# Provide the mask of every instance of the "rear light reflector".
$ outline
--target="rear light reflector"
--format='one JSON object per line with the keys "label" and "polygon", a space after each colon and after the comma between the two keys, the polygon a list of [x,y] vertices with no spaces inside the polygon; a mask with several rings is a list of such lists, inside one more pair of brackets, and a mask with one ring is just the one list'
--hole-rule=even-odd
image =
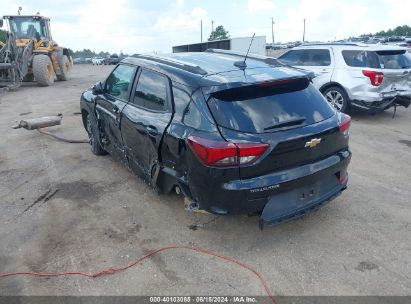
{"label": "rear light reflector", "polygon": [[345,135],[346,136],[350,135],[349,134],[349,130],[351,122],[351,118],[349,115],[342,113],[340,113],[339,131]]}
{"label": "rear light reflector", "polygon": [[189,136],[187,140],[189,146],[193,152],[202,163],[208,166],[233,166],[249,164],[257,160],[266,151],[269,146],[268,144],[254,143],[234,143],[222,141],[216,141],[194,136]]}
{"label": "rear light reflector", "polygon": [[381,84],[383,80],[383,76],[384,76],[382,72],[371,71],[367,70],[363,70],[362,72],[364,76],[368,77],[370,79],[371,83],[373,86],[377,86],[381,85]]}
{"label": "rear light reflector", "polygon": [[340,176],[338,180],[339,184],[343,184],[347,177],[347,173],[345,173],[341,175]]}

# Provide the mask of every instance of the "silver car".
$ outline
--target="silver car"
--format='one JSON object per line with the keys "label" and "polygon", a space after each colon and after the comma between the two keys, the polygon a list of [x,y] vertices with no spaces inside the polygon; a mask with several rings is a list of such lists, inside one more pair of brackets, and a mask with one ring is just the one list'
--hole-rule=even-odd
{"label": "silver car", "polygon": [[395,105],[401,105],[407,108],[411,102],[411,57],[406,48],[388,45],[342,44],[315,44],[297,47],[285,53],[278,58],[282,63],[311,71],[317,75],[313,80],[314,85],[318,88],[330,103],[339,111],[346,112],[352,109],[359,109],[368,111],[373,113],[384,110]]}

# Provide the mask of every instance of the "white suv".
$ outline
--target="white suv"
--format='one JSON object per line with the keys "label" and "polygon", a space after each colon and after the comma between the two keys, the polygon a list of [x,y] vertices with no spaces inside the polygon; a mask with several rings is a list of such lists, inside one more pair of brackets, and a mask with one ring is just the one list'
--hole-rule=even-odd
{"label": "white suv", "polygon": [[297,47],[285,53],[278,58],[282,63],[314,72],[316,76],[313,80],[314,85],[320,90],[325,97],[337,110],[346,112],[353,108],[369,111],[373,113],[384,110],[395,105],[401,105],[407,108],[411,102],[411,57],[406,48],[387,45],[331,44],[314,44]]}

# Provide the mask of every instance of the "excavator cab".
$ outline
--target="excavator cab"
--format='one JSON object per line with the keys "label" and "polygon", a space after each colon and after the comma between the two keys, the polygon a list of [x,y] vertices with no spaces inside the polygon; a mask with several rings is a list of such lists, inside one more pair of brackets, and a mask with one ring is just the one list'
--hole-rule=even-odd
{"label": "excavator cab", "polygon": [[[50,28],[50,18],[38,14],[36,15],[10,15],[2,17],[7,22],[9,31],[7,35],[7,40],[5,44],[0,44],[0,86],[17,87],[24,81],[35,81],[41,86],[48,86],[54,83],[55,79],[62,81],[67,80],[74,64],[67,48],[60,47],[52,38]],[[0,19],[0,28],[4,21]]]}

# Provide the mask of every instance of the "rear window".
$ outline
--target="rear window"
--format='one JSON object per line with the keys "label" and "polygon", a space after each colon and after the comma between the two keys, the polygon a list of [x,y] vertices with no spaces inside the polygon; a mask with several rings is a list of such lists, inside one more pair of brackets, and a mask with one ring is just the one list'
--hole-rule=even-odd
{"label": "rear window", "polygon": [[268,86],[251,86],[221,91],[216,93],[209,99],[208,103],[211,111],[216,121],[220,126],[242,132],[259,133],[276,131],[294,127],[299,127],[316,123],[329,118],[334,114],[334,110],[325,100],[319,91],[313,87],[307,79],[301,79],[279,84],[275,84]]}
{"label": "rear window", "polygon": [[411,59],[408,53],[407,55],[405,50],[399,50],[401,51],[394,50],[396,51],[377,51],[378,56],[380,60],[380,62],[381,68],[386,69],[400,69],[411,68]]}
{"label": "rear window", "polygon": [[342,51],[342,54],[347,65],[353,67],[364,67],[382,69],[400,69],[411,68],[411,60],[409,56],[405,50],[396,50],[372,51],[351,50],[349,51]]}

